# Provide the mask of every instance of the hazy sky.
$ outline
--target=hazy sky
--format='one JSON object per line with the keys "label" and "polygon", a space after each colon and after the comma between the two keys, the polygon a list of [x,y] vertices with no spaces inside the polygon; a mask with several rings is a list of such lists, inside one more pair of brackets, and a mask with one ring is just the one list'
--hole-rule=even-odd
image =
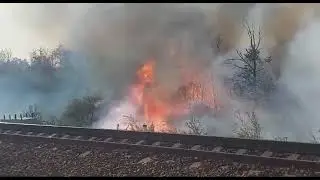
{"label": "hazy sky", "polygon": [[18,3],[0,3],[0,22],[1,26],[0,35],[0,48],[10,48],[14,56],[22,58],[27,58],[32,50],[40,47],[53,48],[60,42],[64,43],[71,27],[76,22],[76,18],[81,17],[81,13],[87,12],[86,8],[90,8],[91,5],[85,4],[74,4],[62,3],[58,4],[40,3],[32,3],[28,4]]}
{"label": "hazy sky", "polygon": [[0,21],[1,27],[0,32],[0,48],[8,48],[12,50],[14,56],[21,57],[19,58],[24,58],[28,57],[30,52],[35,48],[42,46],[49,46],[48,42],[43,41],[36,36],[30,29],[26,28],[22,25],[21,25],[20,21],[16,18],[19,12],[19,8],[23,5],[22,4],[18,4],[0,3]]}
{"label": "hazy sky", "polygon": [[[65,43],[68,36],[74,25],[80,21],[82,16],[88,12],[91,6],[94,6],[98,4],[82,4],[78,3],[74,4],[70,3],[51,4],[47,3],[32,3],[28,4],[18,3],[0,3],[0,22],[1,26],[0,35],[0,49],[7,48],[12,50],[14,56],[22,58],[27,58],[33,49],[41,47],[53,48],[60,42]],[[197,4],[197,6],[208,7],[212,8],[213,5],[203,4]],[[119,5],[120,3],[111,3],[104,6],[110,6]]]}

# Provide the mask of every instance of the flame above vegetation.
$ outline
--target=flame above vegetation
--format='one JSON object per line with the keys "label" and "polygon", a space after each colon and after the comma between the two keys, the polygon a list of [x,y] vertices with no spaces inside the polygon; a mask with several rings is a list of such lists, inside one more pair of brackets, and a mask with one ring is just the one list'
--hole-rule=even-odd
{"label": "flame above vegetation", "polygon": [[141,66],[141,67],[137,72],[137,83],[132,86],[132,99],[135,104],[139,106],[139,112],[137,112],[138,115],[142,114],[142,118],[143,117],[147,124],[151,124],[154,125],[156,131],[164,130],[168,130],[170,129],[166,122],[167,119],[170,113],[171,108],[170,105],[161,98],[161,94],[158,87],[156,87],[154,80],[154,72],[155,62],[153,59],[149,59],[146,63]]}
{"label": "flame above vegetation", "polygon": [[[161,87],[155,80],[155,70],[156,62],[154,58],[149,58],[136,72],[137,81],[130,87],[130,99],[132,103],[139,107],[136,113],[136,117],[140,120],[140,119],[146,124],[154,128],[154,131],[161,132],[171,132],[175,129],[169,121],[175,117],[191,113],[192,109],[192,104],[196,104],[200,103],[206,106],[205,110],[217,110],[216,94],[210,77],[205,75],[199,76],[188,76],[184,74],[184,81],[186,85],[180,87],[174,94],[165,91],[165,87]],[[204,113],[203,111],[199,111],[196,113]]]}

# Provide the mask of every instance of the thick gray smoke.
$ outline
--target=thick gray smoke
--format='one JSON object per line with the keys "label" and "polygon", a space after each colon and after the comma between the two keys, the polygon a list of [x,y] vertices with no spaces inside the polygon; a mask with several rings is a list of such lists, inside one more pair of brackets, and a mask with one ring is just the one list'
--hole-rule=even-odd
{"label": "thick gray smoke", "polygon": [[[221,65],[223,60],[235,56],[235,50],[244,48],[248,46],[248,37],[242,25],[244,19],[256,26],[260,26],[263,36],[263,54],[273,56],[272,69],[277,86],[276,90],[265,103],[256,109],[266,137],[271,138],[275,136],[288,136],[292,140],[307,141],[313,128],[320,128],[317,99],[316,93],[320,90],[316,83],[318,78],[317,53],[318,37],[317,32],[319,28],[318,18],[318,6],[307,4],[246,4],[100,4],[66,4],[24,5],[26,10],[15,16],[19,21],[24,22],[25,27],[37,32],[44,40],[53,41],[57,39],[72,49],[83,54],[88,58],[85,64],[79,66],[77,57],[74,61],[78,72],[88,72],[82,74],[89,81],[83,81],[80,87],[74,84],[75,80],[69,77],[75,77],[75,73],[65,74],[67,80],[60,87],[71,87],[51,95],[60,99],[70,99],[74,97],[73,90],[84,92],[86,86],[106,93],[107,102],[117,99],[129,112],[134,108],[123,102],[128,92],[128,88],[134,81],[134,75],[138,68],[150,58],[154,58],[156,62],[155,78],[159,86],[164,86],[168,92],[174,92],[182,85],[179,71],[182,63],[183,68],[196,72],[211,70],[215,77],[215,86],[224,91],[223,80],[226,75],[230,75],[233,71]],[[216,135],[231,135],[222,132],[232,132],[234,120],[233,109],[248,109],[248,103],[230,99],[225,92],[220,92],[221,98],[229,109],[220,117],[205,120],[208,130]],[[106,126],[106,121],[110,121],[110,107],[106,112],[99,125],[108,128],[115,128],[114,123],[109,124],[114,127]],[[48,95],[38,96],[34,93],[24,100],[28,103],[32,99],[40,99],[51,101]],[[11,94],[15,97],[23,97],[25,90],[9,92],[3,89],[3,94]],[[223,39],[217,51],[217,40],[219,36]],[[52,109],[60,107],[59,103],[51,104]],[[32,16],[25,15],[30,12],[34,12]]]}
{"label": "thick gray smoke", "polygon": [[[67,105],[72,99],[82,97],[98,90],[90,82],[90,75],[88,62],[83,53],[72,50],[62,59],[63,63],[63,67],[53,72],[49,71],[45,71],[30,70],[31,66],[23,62],[17,65],[19,61],[7,63],[1,61],[0,92],[0,110],[1,118],[4,113],[8,119],[9,113],[13,118],[13,114],[28,111],[30,105],[36,105],[46,120],[52,116],[59,117],[65,109]],[[7,42],[3,38],[0,45],[6,48],[6,43],[10,43],[7,47],[11,47],[14,58],[17,54],[20,59],[28,59],[30,64],[30,56],[27,56],[27,52],[31,53],[34,48],[47,48],[52,49],[57,47],[58,43],[62,43],[68,47],[69,33],[77,22],[77,18],[82,17],[81,13],[85,12],[90,5],[86,4],[74,4],[71,6],[67,4],[8,4],[3,9],[3,17],[11,20],[6,26],[12,34],[6,34],[6,37],[10,35],[11,41],[16,41],[16,46],[11,46],[12,42]],[[20,44],[25,44],[25,39],[28,39],[28,45],[24,51],[22,50]],[[27,34],[28,38],[21,36],[21,34]]]}
{"label": "thick gray smoke", "polygon": [[26,62],[16,65],[13,61],[8,63],[1,62],[1,71],[0,82],[1,86],[0,93],[0,97],[1,101],[0,106],[0,112],[5,114],[8,119],[9,114],[12,118],[14,113],[18,114],[28,110],[29,106],[35,106],[38,108],[46,120],[50,116],[54,116],[59,117],[62,111],[64,111],[66,106],[71,99],[81,97],[90,93],[91,89],[88,77],[87,65],[85,60],[82,56],[71,53],[63,60],[68,60],[68,64],[64,64],[64,67],[60,68],[54,72],[50,71],[43,71],[40,69],[36,70],[36,65],[29,66]]}

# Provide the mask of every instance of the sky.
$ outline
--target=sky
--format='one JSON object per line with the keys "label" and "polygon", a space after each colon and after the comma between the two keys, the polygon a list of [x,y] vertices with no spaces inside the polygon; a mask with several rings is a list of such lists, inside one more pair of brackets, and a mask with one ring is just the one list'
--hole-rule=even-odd
{"label": "sky", "polygon": [[33,49],[41,47],[50,48],[50,49],[55,47],[60,43],[65,43],[67,37],[68,37],[71,24],[75,22],[76,18],[81,17],[79,13],[87,12],[85,8],[89,8],[88,4],[71,4],[65,3],[61,4],[35,3],[26,4],[22,3],[0,3],[0,23],[2,28],[0,30],[0,49],[10,49],[15,57],[24,58],[28,58],[30,53]]}
{"label": "sky", "polygon": [[[0,3],[0,23],[2,28],[0,28],[0,49],[10,49],[15,57],[24,58],[28,58],[30,53],[33,49],[41,47],[50,48],[50,49],[55,47],[60,43],[67,43],[67,38],[70,34],[74,25],[79,22],[91,6],[98,5],[96,4],[86,4],[78,3],[74,4],[70,3],[57,4],[43,3]],[[203,7],[212,8],[213,5],[199,4]],[[111,3],[106,6],[111,6],[122,4],[120,3]]]}
{"label": "sky", "polygon": [[30,29],[25,28],[21,25],[20,21],[16,19],[16,15],[19,13],[19,9],[22,5],[20,4],[0,3],[0,23],[2,28],[0,28],[0,49],[11,49],[14,56],[21,58],[27,58],[32,50],[41,46],[50,46],[50,43],[43,41],[36,36]]}

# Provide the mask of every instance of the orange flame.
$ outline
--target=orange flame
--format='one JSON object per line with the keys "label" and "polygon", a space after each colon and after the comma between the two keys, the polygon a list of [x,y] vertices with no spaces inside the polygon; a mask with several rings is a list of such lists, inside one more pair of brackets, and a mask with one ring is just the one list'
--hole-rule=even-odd
{"label": "orange flame", "polygon": [[155,128],[155,131],[164,131],[170,129],[166,122],[168,117],[170,113],[170,109],[168,104],[163,101],[159,98],[159,93],[157,94],[155,93],[154,78],[154,71],[155,61],[152,59],[150,59],[138,70],[137,75],[138,79],[138,83],[133,85],[131,92],[132,97],[134,103],[135,103],[142,108],[145,121],[149,124],[153,124]]}
{"label": "orange flame", "polygon": [[139,113],[143,116],[145,121],[150,125],[153,124],[155,131],[169,131],[173,128],[169,125],[168,120],[169,116],[173,115],[177,115],[184,114],[189,112],[188,105],[191,102],[197,101],[202,103],[204,102],[209,108],[214,109],[216,108],[216,96],[212,84],[205,81],[205,78],[201,77],[191,78],[190,77],[189,82],[186,86],[182,87],[178,90],[178,94],[180,100],[175,100],[175,102],[172,100],[168,101],[163,99],[162,96],[164,93],[162,88],[155,85],[155,80],[154,76],[155,70],[155,59],[150,59],[138,69],[137,74],[137,82],[131,88],[131,99],[133,103],[137,105],[140,109]]}

